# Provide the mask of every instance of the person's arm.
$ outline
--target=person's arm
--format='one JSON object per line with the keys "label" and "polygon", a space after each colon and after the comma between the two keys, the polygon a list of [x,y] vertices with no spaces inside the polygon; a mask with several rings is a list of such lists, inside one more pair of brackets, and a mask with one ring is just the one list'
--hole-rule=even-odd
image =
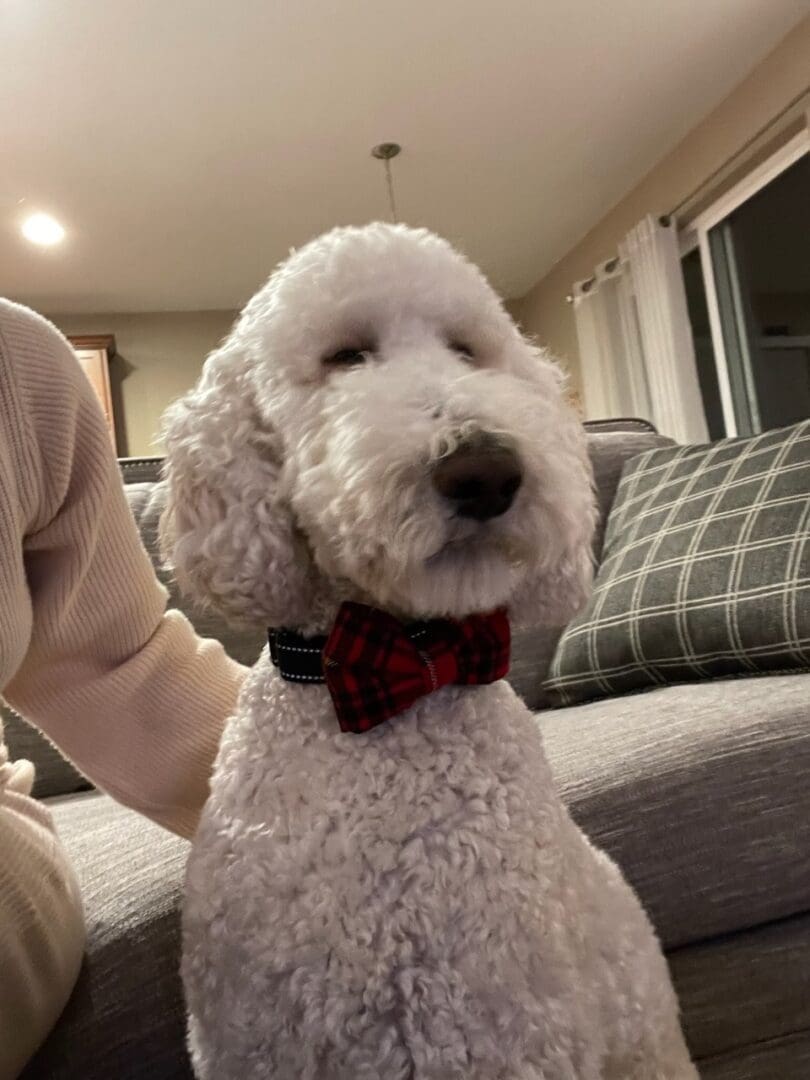
{"label": "person's arm", "polygon": [[233,707],[246,671],[229,659],[218,642],[200,640],[180,612],[165,612],[166,593],[157,580],[129,510],[104,418],[91,388],[64,338],[47,322],[26,309],[5,303],[0,310],[0,379],[7,377],[16,402],[17,499],[24,530],[22,570],[31,610],[30,640],[21,665],[2,692],[11,705],[48,735],[90,779],[115,798],[183,836],[191,836],[208,793],[208,781],[223,725]]}

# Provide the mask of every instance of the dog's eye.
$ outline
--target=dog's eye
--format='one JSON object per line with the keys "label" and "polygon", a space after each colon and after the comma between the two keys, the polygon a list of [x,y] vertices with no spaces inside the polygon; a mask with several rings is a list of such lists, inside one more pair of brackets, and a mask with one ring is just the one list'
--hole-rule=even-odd
{"label": "dog's eye", "polygon": [[471,360],[475,358],[474,350],[470,346],[463,342],[453,341],[450,345],[450,349],[465,358]]}
{"label": "dog's eye", "polygon": [[324,364],[337,367],[344,366],[351,366],[363,363],[366,359],[371,350],[367,348],[346,348],[324,358]]}

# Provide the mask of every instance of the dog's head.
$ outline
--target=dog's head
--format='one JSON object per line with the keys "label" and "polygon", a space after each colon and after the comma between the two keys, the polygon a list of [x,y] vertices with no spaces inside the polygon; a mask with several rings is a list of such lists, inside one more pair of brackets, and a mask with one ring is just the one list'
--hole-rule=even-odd
{"label": "dog's head", "polygon": [[460,616],[505,605],[518,615],[562,621],[580,605],[590,580],[594,503],[581,426],[565,402],[557,366],[525,341],[480,272],[445,242],[427,231],[375,223],[364,228],[338,228],[291,255],[247,306],[226,343],[209,357],[198,386],[168,411],[166,428],[168,501],[162,527],[164,546],[182,587],[233,616],[253,622],[313,629],[332,600],[354,597],[407,617]]}

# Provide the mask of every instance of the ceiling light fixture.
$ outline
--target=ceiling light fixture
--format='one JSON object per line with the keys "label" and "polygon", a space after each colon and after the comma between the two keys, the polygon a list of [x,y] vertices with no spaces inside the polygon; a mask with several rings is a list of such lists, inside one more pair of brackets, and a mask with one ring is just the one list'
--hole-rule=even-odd
{"label": "ceiling light fixture", "polygon": [[40,246],[51,246],[60,242],[65,237],[65,230],[61,224],[48,214],[42,213],[35,213],[25,219],[21,227],[22,234],[31,242]]}

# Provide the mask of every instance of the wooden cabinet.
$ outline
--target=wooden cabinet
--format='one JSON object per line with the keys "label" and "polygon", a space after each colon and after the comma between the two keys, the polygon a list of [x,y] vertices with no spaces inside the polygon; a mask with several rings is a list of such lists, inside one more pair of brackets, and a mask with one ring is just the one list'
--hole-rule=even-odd
{"label": "wooden cabinet", "polygon": [[109,362],[115,354],[116,348],[114,335],[90,335],[88,336],[72,336],[68,339],[72,345],[81,366],[98,396],[108,424],[114,447],[116,442],[114,413],[111,393],[109,371]]}

